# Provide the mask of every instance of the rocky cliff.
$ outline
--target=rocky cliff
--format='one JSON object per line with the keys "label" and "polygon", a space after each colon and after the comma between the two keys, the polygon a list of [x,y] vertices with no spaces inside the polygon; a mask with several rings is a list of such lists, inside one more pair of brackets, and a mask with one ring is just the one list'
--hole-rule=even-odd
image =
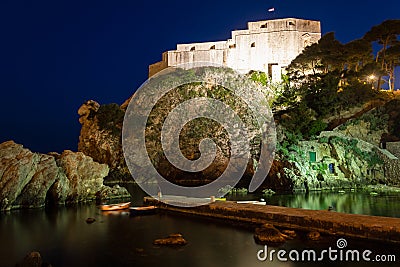
{"label": "rocky cliff", "polygon": [[336,131],[351,137],[357,138],[376,145],[380,146],[382,142],[395,142],[400,141],[400,100],[398,96],[397,98],[386,102],[381,105],[374,108],[358,117],[349,120],[342,125],[334,129]]}
{"label": "rocky cliff", "polygon": [[121,181],[131,181],[132,179],[125,163],[122,148],[121,135],[123,119],[125,110],[116,104],[101,105],[90,99],[79,108],[78,113],[80,116],[79,121],[82,126],[79,138],[78,151],[82,152],[92,158],[97,162],[108,165],[110,168],[110,172],[106,180],[110,182]]}
{"label": "rocky cliff", "polygon": [[[179,146],[183,155],[190,160],[195,160],[200,157],[199,145],[200,141],[206,138],[212,139],[217,146],[215,159],[210,166],[202,171],[194,173],[180,170],[170,163],[163,152],[161,141],[161,130],[164,122],[169,113],[180,104],[196,97],[206,97],[216,99],[224,103],[234,110],[250,131],[247,140],[250,144],[250,152],[252,159],[248,161],[245,177],[251,177],[254,172],[253,160],[258,160],[260,148],[260,134],[254,124],[256,120],[248,110],[244,101],[239,99],[233,92],[221,86],[210,84],[193,83],[180,86],[164,95],[156,104],[148,117],[146,132],[146,146],[148,155],[157,171],[165,178],[178,184],[189,186],[209,183],[219,177],[228,166],[231,150],[228,134],[221,125],[210,119],[199,118],[189,122],[183,127],[179,137]],[[132,180],[124,160],[121,144],[121,131],[125,110],[128,104],[127,100],[121,107],[115,104],[101,105],[91,100],[83,104],[78,111],[82,126],[78,150],[91,157],[98,162],[107,164],[110,168],[109,180],[117,181]],[[248,82],[255,86],[250,80]],[[216,80],[222,78],[218,76]],[[188,113],[193,112],[189,109]]]}
{"label": "rocky cliff", "polygon": [[395,186],[400,186],[399,171],[400,161],[388,151],[377,146],[359,139],[350,137],[339,132],[331,131],[326,132],[322,132],[318,138],[308,141],[300,141],[297,146],[293,146],[289,156],[283,161],[288,161],[291,165],[289,168],[284,166],[282,176],[293,182],[293,190],[317,190],[349,188],[358,188],[372,185],[381,184]]}
{"label": "rocky cliff", "polygon": [[106,199],[121,196],[129,196],[128,192],[123,188],[118,187],[112,188],[103,185],[103,179],[108,173],[109,169],[107,165],[94,162],[93,159],[79,152],[65,151],[60,155],[53,153],[49,155],[32,152],[21,145],[12,141],[8,141],[0,144],[0,210],[8,210],[18,208],[34,208],[41,207],[47,204],[61,204],[86,201],[98,198]]}
{"label": "rocky cliff", "polygon": [[[274,160],[270,172],[261,189],[270,188],[277,191],[310,190],[357,187],[374,184],[400,185],[398,177],[399,162],[396,157],[392,158],[390,152],[379,149],[381,141],[400,141],[399,129],[400,113],[400,100],[394,99],[390,101],[386,99],[371,101],[355,108],[351,108],[339,114],[332,114],[329,121],[336,125],[345,124],[315,139],[289,144],[288,151],[277,151],[278,157]],[[153,164],[162,175],[172,182],[184,185],[196,185],[211,182],[225,170],[230,156],[230,145],[226,132],[215,122],[207,120],[197,120],[197,124],[192,122],[188,123],[180,133],[179,145],[182,153],[187,159],[196,160],[200,155],[198,147],[199,141],[205,138],[212,138],[217,145],[217,158],[210,167],[198,173],[187,173],[176,168],[165,158],[160,141],[160,133],[166,116],[181,103],[195,96],[212,98],[232,103],[240,117],[248,115],[237,101],[223,88],[196,84],[184,86],[169,92],[159,101],[152,111],[147,122],[150,127],[146,131],[146,147]],[[132,180],[124,160],[121,144],[121,132],[124,114],[130,99],[120,106],[116,104],[100,105],[94,101],[85,102],[78,111],[82,127],[78,149],[101,163],[107,164],[111,170],[108,179],[116,181]],[[257,161],[260,141],[256,133],[250,138],[252,161],[248,164],[244,179],[239,183],[239,187],[247,187],[249,178],[255,173],[253,162]],[[286,140],[277,140],[284,143]]]}

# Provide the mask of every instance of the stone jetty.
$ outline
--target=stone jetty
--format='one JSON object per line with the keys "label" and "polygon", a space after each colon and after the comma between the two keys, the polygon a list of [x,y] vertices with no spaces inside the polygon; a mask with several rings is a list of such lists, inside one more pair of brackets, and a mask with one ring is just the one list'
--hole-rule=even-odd
{"label": "stone jetty", "polygon": [[238,203],[231,201],[219,201],[196,207],[182,207],[170,205],[147,196],[143,201],[148,205],[156,205],[162,210],[177,212],[185,214],[228,220],[234,223],[247,223],[256,225],[268,223],[277,227],[309,232],[316,231],[322,234],[384,242],[387,243],[400,244],[400,218],[384,217],[342,213],[325,210],[310,210],[266,205],[246,204]]}

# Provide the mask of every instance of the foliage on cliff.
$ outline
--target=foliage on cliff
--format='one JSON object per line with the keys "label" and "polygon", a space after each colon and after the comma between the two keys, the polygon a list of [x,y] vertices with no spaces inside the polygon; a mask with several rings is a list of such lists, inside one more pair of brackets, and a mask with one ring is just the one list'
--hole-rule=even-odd
{"label": "foliage on cliff", "polygon": [[[301,135],[305,138],[309,138],[328,127],[332,119],[341,119],[343,111],[357,107],[361,108],[369,102],[377,100],[388,101],[392,96],[375,89],[380,87],[382,77],[388,76],[389,88],[393,90],[394,77],[391,76],[394,68],[400,64],[399,38],[400,34],[400,20],[389,20],[372,28],[363,38],[344,44],[335,39],[334,33],[327,33],[318,42],[306,47],[302,53],[295,58],[287,68],[287,76],[282,85],[285,89],[277,94],[273,103],[273,107],[277,112],[277,118],[286,130]],[[372,46],[377,41],[382,47],[374,57]]]}

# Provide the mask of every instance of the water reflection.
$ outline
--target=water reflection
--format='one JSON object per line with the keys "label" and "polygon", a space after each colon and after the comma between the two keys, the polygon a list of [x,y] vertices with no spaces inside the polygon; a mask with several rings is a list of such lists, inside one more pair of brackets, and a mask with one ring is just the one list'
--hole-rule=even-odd
{"label": "water reflection", "polygon": [[[35,250],[40,251],[44,259],[56,267],[69,266],[186,266],[194,267],[209,266],[249,267],[254,266],[321,266],[321,262],[313,264],[306,262],[282,262],[276,261],[258,262],[256,252],[264,247],[254,244],[252,229],[235,227],[223,221],[214,221],[201,218],[159,213],[155,215],[132,217],[124,213],[112,214],[101,213],[94,204],[50,210],[31,210],[15,211],[5,214],[0,214],[0,266],[14,266],[30,251]],[[333,206],[340,212],[358,213],[399,217],[398,203],[400,199],[399,195],[385,195],[371,196],[367,193],[355,192],[348,192],[341,194],[328,192],[318,193],[273,196],[267,199],[269,204],[312,209],[325,209],[329,206]],[[301,234],[299,238],[280,246],[286,250],[312,248],[320,250],[335,246],[337,238],[329,238],[317,243],[308,241]],[[400,260],[399,248],[363,241],[348,240],[350,248],[359,248],[370,249],[377,253],[393,253]],[[182,233],[189,243],[181,248],[156,247],[152,243],[155,239],[167,236],[172,233]],[[329,266],[377,266],[377,264],[364,262],[359,264],[342,262],[338,263],[327,261],[322,264]],[[135,192],[132,201],[134,205],[140,205],[145,194],[138,188],[133,186],[130,191]],[[259,195],[240,195],[231,197],[242,198],[259,198]],[[89,216],[97,219],[92,225],[84,222]],[[395,262],[383,266],[399,266]]]}
{"label": "water reflection", "polygon": [[[237,193],[226,195],[227,200],[259,200],[262,198],[266,199],[268,205],[272,205],[317,210],[326,210],[331,207],[338,212],[357,214],[392,217],[400,217],[400,193],[381,193],[377,195],[371,195],[367,192],[363,191],[352,191],[351,190],[338,192],[328,191],[320,192],[322,191],[311,192],[307,194],[303,193],[289,194],[278,194],[266,197],[261,194],[247,194]],[[139,186],[132,184],[127,184],[126,187],[133,197],[131,200],[135,205],[141,205],[146,194],[141,190]]]}
{"label": "water reflection", "polygon": [[374,196],[371,195],[367,192],[347,192],[343,193],[331,192],[314,192],[307,194],[277,195],[267,198],[268,204],[282,206],[318,210],[325,210],[331,207],[338,212],[357,214],[361,214],[379,216],[396,217],[400,217],[400,194],[382,194]]}
{"label": "water reflection", "polygon": [[[322,263],[290,262],[279,262],[278,260],[262,262],[258,261],[256,254],[263,247],[254,243],[251,229],[235,227],[220,221],[213,221],[197,218],[166,214],[132,217],[120,214],[114,216],[101,214],[94,205],[88,205],[49,211],[39,210],[14,212],[1,216],[0,225],[0,266],[14,266],[28,252],[32,250],[40,251],[45,260],[57,267],[66,266],[186,266],[194,267],[211,266],[247,267],[252,266],[320,266]],[[334,247],[337,239],[329,238],[319,242],[311,242],[300,236],[297,240],[291,241],[278,248],[273,246],[269,249],[282,249],[286,250],[312,248],[317,250],[326,249],[330,246]],[[182,233],[189,243],[185,246],[180,248],[158,247],[152,245],[153,240],[177,232]],[[381,245],[365,242],[348,241],[352,248],[367,248],[380,253],[391,251]],[[342,262],[338,263],[327,261],[323,265],[334,266],[377,266],[370,263],[355,264]],[[90,225],[85,223],[86,217],[96,217],[96,222]],[[385,264],[385,266],[398,266],[395,264]],[[392,248],[392,254],[399,251]]]}

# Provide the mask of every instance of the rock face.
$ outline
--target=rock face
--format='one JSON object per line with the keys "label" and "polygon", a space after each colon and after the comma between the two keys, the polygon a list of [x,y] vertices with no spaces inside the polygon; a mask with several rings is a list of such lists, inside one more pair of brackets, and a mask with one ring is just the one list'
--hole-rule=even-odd
{"label": "rock face", "polygon": [[46,202],[60,204],[92,200],[98,197],[109,198],[119,196],[129,196],[128,192],[124,189],[120,188],[111,188],[103,185],[103,178],[107,175],[109,170],[107,165],[95,162],[89,157],[79,152],[65,151],[60,155],[55,154],[49,155],[34,153],[20,145],[12,141],[8,141],[0,144],[0,210],[8,210],[18,208],[35,208],[44,206]]}
{"label": "rock face", "polygon": [[31,208],[44,206],[47,193],[52,185],[57,181],[62,179],[66,179],[65,175],[56,163],[54,157],[42,154],[33,153],[19,144],[17,144],[12,141],[8,141],[0,144],[0,210],[8,210],[12,208]]}
{"label": "rock face", "polygon": [[116,104],[101,105],[90,99],[79,108],[78,113],[80,116],[79,121],[82,126],[79,138],[78,150],[91,157],[97,162],[107,164],[110,168],[110,175],[111,180],[122,181],[132,180],[130,173],[125,164],[122,148],[121,136],[122,126],[124,114],[124,110]]}
{"label": "rock face", "polygon": [[[246,142],[250,142],[250,150],[251,158],[244,163],[246,169],[245,177],[251,177],[254,173],[254,162],[259,159],[261,134],[255,124],[255,118],[251,115],[245,102],[236,96],[233,92],[219,85],[186,84],[168,92],[155,105],[148,117],[146,132],[146,144],[148,156],[159,173],[169,181],[185,186],[204,185],[218,178],[227,168],[232,151],[240,151],[239,146],[232,148],[228,133],[221,125],[214,120],[203,118],[192,120],[182,127],[179,137],[179,147],[183,155],[190,160],[197,160],[201,154],[199,148],[200,141],[206,138],[212,139],[216,145],[216,156],[213,162],[206,168],[198,172],[183,171],[171,164],[165,155],[161,142],[161,129],[166,118],[174,109],[186,101],[198,97],[206,97],[216,99],[228,105],[237,115],[249,130]],[[94,101],[88,101],[79,108],[80,122],[82,126],[78,150],[91,157],[96,161],[107,164],[110,168],[109,178],[115,181],[132,180],[124,160],[121,144],[122,123],[127,102],[120,106],[115,104],[101,105]],[[146,159],[147,155],[134,155],[135,165],[142,166],[141,162]],[[240,130],[244,130],[236,123],[233,133],[242,136]],[[187,110],[188,114],[195,113],[196,107],[189,107],[194,110]],[[249,78],[249,82],[254,88],[254,84]],[[132,140],[134,148],[137,140]],[[215,80],[210,75],[210,81]],[[173,127],[179,127],[177,122]],[[141,177],[148,177],[145,175],[137,175]],[[249,88],[245,83],[243,87]],[[218,75],[215,79],[221,79]]]}
{"label": "rock face", "polygon": [[397,98],[387,102],[367,112],[356,118],[351,119],[342,125],[334,129],[336,131],[344,134],[350,137],[357,138],[378,146],[383,142],[393,142],[400,141],[400,99]]}
{"label": "rock face", "polygon": [[79,202],[95,198],[96,193],[100,191],[103,186],[103,178],[108,175],[109,169],[107,165],[94,162],[92,158],[86,156],[81,152],[75,153],[66,149],[57,160],[57,165],[61,167],[67,178],[66,180],[60,180],[60,184],[61,188],[69,188],[66,195],[60,194],[59,197],[68,201],[75,201]]}
{"label": "rock face", "polygon": [[385,184],[395,186],[400,185],[399,173],[400,161],[387,151],[372,144],[359,139],[349,137],[338,132],[332,131],[328,132],[322,132],[318,138],[314,140],[298,142],[297,152],[291,151],[291,167],[283,167],[283,173],[278,173],[293,183],[293,190],[314,190],[362,187],[373,184]]}

